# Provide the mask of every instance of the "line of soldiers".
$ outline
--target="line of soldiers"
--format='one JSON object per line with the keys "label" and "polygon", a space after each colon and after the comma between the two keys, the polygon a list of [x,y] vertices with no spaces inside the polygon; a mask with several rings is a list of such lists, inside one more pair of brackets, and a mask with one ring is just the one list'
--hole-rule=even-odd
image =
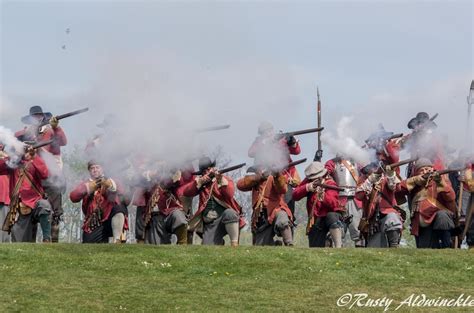
{"label": "line of soldiers", "polygon": [[[151,244],[170,244],[174,234],[177,244],[192,244],[194,232],[202,238],[202,245],[223,245],[227,235],[231,246],[238,246],[241,231],[246,224],[242,208],[235,199],[235,191],[251,192],[252,216],[249,222],[254,245],[281,245],[292,246],[295,228],[295,202],[305,198],[308,218],[306,231],[310,247],[344,247],[346,232],[356,247],[398,247],[408,214],[401,206],[408,202],[412,234],[418,248],[447,248],[460,245],[465,236],[469,246],[474,246],[474,225],[472,214],[474,203],[474,159],[466,155],[447,171],[441,143],[437,142],[434,133],[436,125],[426,112],[421,112],[407,123],[411,133],[399,136],[380,128],[367,139],[364,148],[374,152],[376,161],[362,166],[346,155],[338,155],[324,164],[316,161],[309,164],[304,171],[305,177],[302,181],[289,155],[300,155],[301,149],[298,140],[291,134],[282,136],[275,132],[271,123],[262,123],[258,129],[258,135],[247,153],[254,161],[254,165],[248,168],[246,175],[235,182],[208,157],[200,157],[198,164],[199,170],[195,172],[191,161],[176,165],[171,162],[140,162],[130,194],[119,179],[106,176],[106,162],[91,159],[87,164],[90,178],[76,186],[69,195],[72,202],[81,202],[84,216],[82,242],[88,243],[124,242],[129,225],[127,208],[131,204],[137,207],[135,229],[137,242]],[[38,107],[31,107],[29,115],[21,119],[29,126],[15,135],[23,141],[54,140],[38,153],[30,145],[16,168],[9,166],[9,156],[3,153],[0,157],[0,205],[5,218],[4,229],[11,232],[13,241],[35,241],[37,224],[40,224],[44,242],[56,241],[62,212],[61,197],[63,190],[61,171],[52,171],[46,156],[51,154],[59,170],[62,166],[60,148],[66,144],[66,138],[55,117]],[[412,158],[406,162],[400,162],[399,154],[402,149],[408,150]],[[401,178],[400,165],[408,163],[407,179]],[[193,213],[191,200],[195,197],[199,198],[197,209]],[[45,121],[49,123],[39,128],[34,126]],[[10,192],[5,192],[7,179]]]}

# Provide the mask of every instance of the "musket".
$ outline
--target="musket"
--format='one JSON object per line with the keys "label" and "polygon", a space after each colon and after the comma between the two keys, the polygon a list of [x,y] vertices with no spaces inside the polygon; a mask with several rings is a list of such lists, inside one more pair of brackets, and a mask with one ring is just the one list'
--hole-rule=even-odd
{"label": "musket", "polygon": [[226,129],[230,128],[230,124],[225,124],[227,125],[221,125],[209,127],[201,128],[196,129],[195,132],[200,133],[213,131]]}
{"label": "musket", "polygon": [[286,166],[286,170],[287,169],[294,166],[304,163],[307,161],[307,158],[303,158],[305,159],[296,160],[298,161],[293,161],[287,164],[289,165]]}
{"label": "musket", "polygon": [[[323,155],[322,147],[321,136],[321,132],[318,132],[318,134],[317,145],[318,149],[315,154],[314,161],[320,162],[322,159],[322,153]],[[320,98],[319,89],[317,86],[317,124],[318,128],[322,128],[321,125],[321,103]]]}
{"label": "musket", "polygon": [[222,174],[239,169],[245,166],[246,164],[247,163],[243,163],[239,164],[225,168],[218,170],[219,173]]}
{"label": "musket", "polygon": [[448,174],[462,171],[465,169],[463,168],[459,168],[455,169],[448,169],[436,171],[424,174],[423,177],[424,178],[426,179],[435,175],[439,175],[439,176]]}
{"label": "musket", "polygon": [[394,168],[396,168],[410,163],[415,162],[419,159],[417,158],[409,158],[411,159],[407,159],[394,163],[388,165],[393,169]]}
{"label": "musket", "polygon": [[345,191],[345,188],[339,186],[329,185],[322,183],[316,183],[315,186],[317,186],[321,187],[325,189],[329,189],[339,191]]}
{"label": "musket", "polygon": [[[394,169],[401,166],[414,162],[415,162],[419,159],[417,158],[409,158],[411,159],[407,159],[397,162],[388,165],[386,165],[392,169]],[[384,170],[384,166],[381,164],[376,172],[377,173],[379,174],[383,172]]]}
{"label": "musket", "polygon": [[[218,173],[222,174],[239,169],[246,165],[246,163],[243,163],[228,167],[218,170]],[[201,171],[197,171],[192,173],[194,175],[202,175],[202,173]]]}
{"label": "musket", "polygon": [[317,132],[321,132],[324,128],[325,127],[319,127],[315,128],[311,128],[302,130],[294,131],[291,132],[279,133],[275,135],[275,139],[278,140],[285,137],[301,135],[311,133]]}
{"label": "musket", "polygon": [[440,176],[457,172],[463,171],[465,169],[463,168],[460,168],[456,169],[448,169],[430,172],[422,175],[422,178],[426,180],[426,182],[425,187],[429,187],[428,186],[435,176]]}
{"label": "musket", "polygon": [[[90,109],[88,108],[85,108],[78,110],[55,116],[57,120],[60,120],[66,118],[83,113],[88,111]],[[49,122],[49,121],[43,121],[37,126],[40,127],[44,126],[50,123]]]}
{"label": "musket", "polygon": [[37,142],[31,145],[31,148],[34,149],[38,149],[45,146],[49,145],[54,142],[54,139],[50,139],[52,140],[40,141],[42,142]]}

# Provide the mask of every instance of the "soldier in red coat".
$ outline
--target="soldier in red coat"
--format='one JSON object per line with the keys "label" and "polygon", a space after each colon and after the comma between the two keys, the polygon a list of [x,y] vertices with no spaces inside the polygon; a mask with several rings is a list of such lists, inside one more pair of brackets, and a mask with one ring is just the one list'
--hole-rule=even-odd
{"label": "soldier in red coat", "polygon": [[[9,210],[10,199],[9,192],[10,192],[9,187],[9,180],[8,175],[0,175],[0,223],[3,223],[6,217]],[[6,232],[0,229],[0,242],[10,242],[10,235]],[[3,150],[3,146],[0,142],[0,159],[5,160],[7,156]]]}
{"label": "soldier in red coat", "polygon": [[395,172],[388,165],[385,169],[385,172],[377,173],[380,164],[372,163],[360,170],[365,176],[356,191],[356,197],[363,202],[363,217],[360,224],[362,229],[362,233],[367,237],[367,247],[383,248],[386,247],[397,248],[399,244],[403,227],[403,221],[401,213],[398,209],[395,194],[398,189],[400,181]]}
{"label": "soldier in red coat", "polygon": [[124,231],[128,229],[127,216],[128,214],[125,200],[123,194],[123,188],[114,179],[105,177],[103,169],[101,165],[94,161],[89,161],[88,167],[90,178],[86,181],[79,184],[71,191],[70,196],[71,201],[75,203],[82,201],[82,210],[85,217],[83,225],[83,243],[106,243],[110,241],[110,236],[113,243],[120,243],[124,241]]}
{"label": "soldier in red coat", "polygon": [[134,199],[135,203],[140,205],[137,209],[137,222],[140,221],[144,243],[153,244],[170,244],[172,235],[175,234],[178,239],[177,244],[187,244],[187,221],[182,200],[181,202],[185,181],[180,170],[176,169],[171,169],[163,162],[159,162],[155,171],[145,171],[142,175],[139,189],[135,192]]}
{"label": "soldier in red coat", "polygon": [[[269,159],[273,160],[278,157],[280,163],[292,162],[290,155],[298,155],[302,152],[298,141],[294,136],[280,137],[275,132],[272,124],[268,122],[262,122],[259,126],[258,131],[258,135],[249,149],[248,154],[249,158],[254,158],[254,164],[267,164]],[[285,200],[293,215],[294,214],[295,204],[292,195],[294,188],[302,181],[295,166],[293,166],[286,169],[284,173],[287,178],[288,185],[287,192],[285,195]]]}
{"label": "soldier in red coat", "polygon": [[416,240],[417,248],[447,248],[451,247],[451,231],[455,228],[453,216],[456,211],[455,194],[447,175],[438,176],[434,169],[433,164],[429,159],[421,158],[416,163],[414,169],[414,175],[400,184],[401,189],[408,193],[412,199],[411,208],[411,233],[415,236]]}
{"label": "soldier in red coat", "polygon": [[[63,165],[60,147],[67,145],[67,138],[57,119],[48,112],[44,112],[40,106],[32,106],[29,111],[29,115],[24,116],[21,120],[24,124],[28,125],[22,130],[16,133],[15,136],[22,141],[34,141],[38,142],[43,141],[54,140],[51,144],[45,147],[41,151],[41,155],[44,159],[48,158],[52,160],[47,163],[49,171],[49,178],[42,183],[53,211],[52,220],[52,242],[58,242],[59,232],[59,223],[63,213],[62,202],[62,195],[65,191],[65,178],[62,172]],[[40,127],[38,125],[44,122],[49,122],[45,125]],[[45,151],[53,156],[44,155]]]}
{"label": "soldier in red coat", "polygon": [[328,175],[328,171],[321,162],[312,162],[305,170],[305,178],[295,190],[293,194],[293,200],[298,201],[306,197],[307,201],[308,220],[307,233],[310,247],[325,247],[327,234],[329,233],[335,248],[342,248],[342,232],[344,228],[342,221],[342,215],[344,208],[340,205],[338,191],[320,186],[318,185],[323,184],[331,186],[337,186],[334,180]]}
{"label": "soldier in red coat", "polygon": [[234,198],[234,183],[232,179],[219,173],[215,167],[215,162],[211,161],[207,156],[199,160],[199,171],[201,174],[184,186],[183,195],[189,197],[193,197],[199,195],[199,204],[197,212],[194,214],[189,223],[190,230],[196,230],[197,234],[202,233],[202,244],[209,245],[224,245],[223,237],[228,233],[232,246],[238,246],[239,240],[239,229],[246,224],[240,216],[241,212],[241,208]]}
{"label": "soldier in red coat", "polygon": [[254,245],[275,245],[274,236],[281,236],[284,244],[289,246],[293,245],[293,235],[291,230],[293,217],[292,213],[287,204],[284,198],[288,187],[287,180],[287,176],[280,172],[271,173],[265,172],[263,168],[256,166],[255,173],[251,173],[240,179],[237,183],[237,188],[242,191],[252,191],[252,206],[253,210],[251,226]]}
{"label": "soldier in red coat", "polygon": [[0,160],[0,175],[8,175],[9,180],[10,200],[10,210],[15,209],[17,213],[14,217],[14,224],[9,230],[11,233],[11,238],[13,242],[36,242],[36,237],[37,223],[40,223],[43,235],[43,242],[51,242],[51,227],[50,223],[51,213],[51,208],[50,204],[45,198],[44,190],[41,184],[41,181],[48,178],[48,169],[46,165],[39,155],[37,155],[33,149],[29,148],[19,163],[12,167],[7,163],[8,159],[8,154],[4,158]]}
{"label": "soldier in red coat", "polygon": [[187,245],[187,221],[182,202],[181,203],[185,181],[180,170],[175,170],[169,171],[165,170],[164,172],[160,173],[158,181],[147,194],[147,204],[145,214],[145,243],[154,244],[170,244],[172,234],[175,234],[177,238],[177,244],[182,245]]}

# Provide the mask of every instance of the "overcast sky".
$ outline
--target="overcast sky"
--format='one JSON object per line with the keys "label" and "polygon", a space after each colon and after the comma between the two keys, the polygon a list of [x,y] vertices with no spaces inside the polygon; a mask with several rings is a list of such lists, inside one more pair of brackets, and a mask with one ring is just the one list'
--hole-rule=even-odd
{"label": "overcast sky", "polygon": [[[441,114],[437,120],[440,131],[445,132],[453,142],[465,140],[466,99],[473,74],[473,42],[474,10],[473,1],[177,1],[7,1],[1,0],[1,83],[0,124],[16,130],[22,127],[19,118],[27,113],[30,106],[38,105],[57,114],[84,106],[91,106],[91,112],[62,123],[69,135],[71,144],[82,144],[94,130],[83,128],[101,121],[105,112],[115,106],[125,106],[127,102],[115,101],[130,87],[152,86],[154,97],[172,105],[182,103],[198,111],[203,107],[224,122],[232,122],[232,129],[227,134],[239,149],[228,148],[234,159],[243,159],[247,156],[244,147],[251,145],[259,120],[269,120],[282,130],[315,127],[316,85],[320,90],[324,106],[323,125],[332,133],[342,115],[353,116],[358,139],[362,139],[381,122],[391,131],[407,133],[406,123],[420,110]],[[312,158],[316,136],[302,136],[303,155]],[[97,96],[99,91],[107,90],[108,95]]]}

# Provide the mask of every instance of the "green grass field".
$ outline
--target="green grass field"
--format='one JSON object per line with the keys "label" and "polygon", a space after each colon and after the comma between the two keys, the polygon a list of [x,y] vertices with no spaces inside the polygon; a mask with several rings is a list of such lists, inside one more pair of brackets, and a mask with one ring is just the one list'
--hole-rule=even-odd
{"label": "green grass field", "polygon": [[[337,307],[336,300],[345,293],[368,293],[371,298],[388,297],[395,299],[390,308],[393,312],[398,303],[414,293],[423,293],[432,298],[443,297],[457,298],[461,294],[474,296],[474,251],[397,249],[345,249],[341,250],[276,247],[261,248],[245,246],[233,249],[229,247],[116,245],[49,244],[0,244],[0,312],[49,311],[228,311],[359,311],[382,312],[384,308],[352,310]],[[411,311],[423,312],[474,311],[473,307],[464,309],[430,308],[419,308]],[[410,308],[402,308],[398,312],[406,312]]]}

